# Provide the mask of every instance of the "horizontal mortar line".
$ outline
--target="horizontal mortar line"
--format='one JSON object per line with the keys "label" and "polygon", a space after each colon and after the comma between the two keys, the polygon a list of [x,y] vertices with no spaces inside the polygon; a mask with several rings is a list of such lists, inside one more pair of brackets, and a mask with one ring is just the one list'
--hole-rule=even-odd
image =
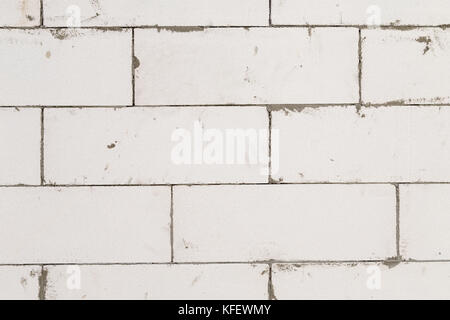
{"label": "horizontal mortar line", "polygon": [[178,107],[285,107],[294,107],[298,106],[301,107],[305,107],[348,106],[356,106],[360,104],[353,102],[351,103],[332,103],[300,104],[298,103],[294,104],[290,103],[282,104],[270,104],[266,103],[254,104],[239,104],[235,103],[221,104],[169,104],[147,105],[149,104],[141,105],[113,105],[109,106],[101,105],[87,105],[81,106],[77,105],[71,106],[63,106],[41,105],[12,106],[0,106],[0,108],[15,108],[19,109],[24,108],[39,108],[52,109],[63,108],[61,109],[72,108],[80,109],[87,108],[110,108],[114,109],[119,108],[149,108]]}
{"label": "horizontal mortar line", "polygon": [[303,103],[270,104],[266,103],[256,104],[184,104],[162,105],[115,105],[109,106],[101,105],[95,106],[91,105],[79,106],[65,106],[37,105],[15,106],[0,106],[0,109],[37,109],[41,108],[48,109],[116,109],[127,108],[131,109],[136,108],[165,108],[170,107],[174,108],[191,107],[252,107],[273,108],[273,111],[281,111],[276,109],[285,107],[286,108],[293,108],[297,107],[300,108],[307,107],[311,108],[332,107],[340,107],[355,106],[370,109],[370,108],[387,107],[450,107],[450,103],[443,104],[441,103],[389,103],[381,103],[377,104],[369,103],[361,104],[354,102],[352,103],[318,103],[314,104],[310,103]]}
{"label": "horizontal mortar line", "polygon": [[400,259],[402,260],[388,259],[383,260],[379,259],[368,260],[363,260],[272,260],[250,261],[218,261],[172,262],[111,262],[107,263],[99,262],[84,263],[82,262],[72,263],[68,262],[60,263],[47,262],[14,264],[15,263],[4,263],[0,264],[0,267],[9,266],[69,266],[73,265],[84,266],[119,266],[162,265],[234,265],[275,264],[298,264],[321,265],[334,264],[338,265],[355,264],[382,263],[390,264],[391,263],[450,263],[450,259],[430,260]]}
{"label": "horizontal mortar line", "polygon": [[91,266],[112,266],[116,265],[121,266],[129,266],[152,265],[227,265],[260,264],[271,264],[271,262],[263,261],[231,261],[229,262],[223,261],[221,262],[105,262],[96,262],[86,263],[82,262],[72,263],[68,262],[60,263],[54,263],[50,262],[46,263],[36,263],[14,264],[0,264],[0,266],[34,266],[38,265],[47,266],[63,266],[68,265]]}
{"label": "horizontal mortar line", "polygon": [[378,30],[406,30],[426,28],[438,28],[445,29],[450,28],[450,24],[422,25],[407,24],[403,25],[380,25],[376,26],[372,25],[360,24],[272,24],[270,25],[194,25],[127,25],[105,26],[82,26],[78,27],[60,26],[0,26],[0,29],[21,30],[35,30],[58,29],[71,29],[75,30],[80,29],[88,29],[109,30],[114,31],[126,29],[181,29],[179,30],[186,29],[187,30],[196,28],[199,29],[234,29],[245,28],[243,29],[258,28],[272,29],[283,28],[352,28]]}
{"label": "horizontal mortar line", "polygon": [[416,25],[412,24],[398,25],[393,25],[389,24],[385,25],[377,25],[355,24],[295,24],[273,24],[269,27],[278,28],[355,28],[359,29],[380,30],[398,30],[403,31],[412,29],[429,28],[438,28],[445,29],[450,28],[450,24],[425,25]]}
{"label": "horizontal mortar line", "polygon": [[114,105],[110,106],[98,105],[97,106],[93,105],[79,106],[53,106],[49,105],[45,106],[36,105],[18,106],[1,106],[0,108],[19,108],[17,109],[26,108],[34,108],[57,109],[73,109],[98,108],[96,109],[105,108],[111,109],[128,108],[148,108],[177,107],[231,107],[235,106],[244,107],[266,107],[266,104],[197,104],[191,105],[182,104],[178,105]]}
{"label": "horizontal mortar line", "polygon": [[28,185],[23,184],[11,185],[0,185],[0,188],[22,188],[20,187],[29,188],[66,188],[99,187],[159,187],[184,186],[188,187],[201,186],[253,186],[298,185],[426,185],[424,184],[437,185],[441,184],[443,185],[450,184],[450,182],[280,182],[273,183],[263,182],[259,183],[255,182],[251,183],[178,183],[156,184],[46,184],[42,185],[38,184]]}
{"label": "horizontal mortar line", "polygon": [[369,108],[386,107],[402,107],[400,106],[409,107],[449,107],[450,103],[438,103],[440,102],[432,103],[433,102],[427,103],[415,103],[401,102],[396,103],[388,102],[386,103],[367,103],[360,105],[363,107]]}
{"label": "horizontal mortar line", "polygon": [[435,185],[444,184],[450,184],[450,182],[397,182],[393,181],[385,182],[330,182],[278,182],[274,183],[262,182],[238,182],[234,183],[230,182],[218,183],[171,183],[163,184],[159,183],[151,184],[46,184],[42,185],[38,184],[30,184],[0,185],[0,188],[83,188],[102,187],[106,188],[129,187],[175,187],[218,186],[270,186],[293,185],[419,185],[430,184]]}

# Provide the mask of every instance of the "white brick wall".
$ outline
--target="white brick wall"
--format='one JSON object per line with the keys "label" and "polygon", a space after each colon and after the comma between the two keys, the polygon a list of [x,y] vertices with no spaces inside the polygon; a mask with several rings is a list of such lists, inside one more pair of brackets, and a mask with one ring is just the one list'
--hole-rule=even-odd
{"label": "white brick wall", "polygon": [[[104,0],[0,0],[0,299],[315,299],[450,298],[448,264],[450,260],[449,236],[450,76],[448,65],[450,50],[450,3],[446,0]],[[381,277],[381,287],[374,291],[366,285],[373,272]],[[79,267],[82,287],[74,290],[67,285]]]}
{"label": "white brick wall", "polygon": [[36,185],[40,184],[40,157],[41,123],[41,110],[37,109],[22,109],[6,108],[0,110],[0,150],[3,150],[0,154],[0,185],[16,185],[23,184]]}
{"label": "white brick wall", "polygon": [[[177,128],[184,128],[193,132],[195,120],[200,122],[205,130],[209,128],[221,129],[234,128],[265,130],[268,126],[268,116],[264,107],[213,107],[165,108],[75,109],[47,109],[45,113],[45,157],[46,161],[45,178],[48,184],[159,184],[182,183],[226,183],[267,182],[267,170],[261,173],[259,165],[231,165],[222,169],[223,165],[199,165],[177,164],[172,161],[172,150],[179,142],[172,139],[172,133]],[[261,140],[264,156],[268,157],[268,136]]]}
{"label": "white brick wall", "polygon": [[401,253],[405,258],[423,260],[450,259],[450,236],[448,232],[450,225],[450,218],[449,214],[450,206],[450,185],[407,185],[400,187],[401,204],[400,209],[400,214],[402,223],[401,228]]}
{"label": "white brick wall", "polygon": [[41,266],[0,266],[0,300],[14,300],[18,299],[23,300],[36,300],[41,298],[40,293],[39,278],[41,275]]}
{"label": "white brick wall", "polygon": [[[127,266],[123,265],[105,266],[46,266],[48,273],[46,295],[46,299],[136,299],[140,300],[181,299],[267,299],[268,266],[263,265],[221,264],[219,265],[210,264],[206,265],[139,265]],[[77,289],[78,279],[80,287]]]}
{"label": "white brick wall", "polygon": [[[388,185],[317,185],[299,186],[214,186],[174,187],[174,251],[175,261],[222,261],[303,260],[361,260],[384,259],[395,255],[395,188]],[[198,225],[204,225],[202,232],[198,232]]]}
{"label": "white brick wall", "polygon": [[430,262],[432,263],[403,263],[395,265],[373,264],[332,264],[292,265],[288,264],[274,265],[273,270],[273,281],[274,293],[278,299],[414,299],[447,299],[450,294],[450,263]]}
{"label": "white brick wall", "polygon": [[0,27],[27,27],[38,26],[40,23],[40,0],[21,0],[23,1],[15,0],[2,0],[0,3]]}
{"label": "white brick wall", "polygon": [[[448,68],[442,67],[447,64],[450,51],[450,30],[437,28],[420,28],[411,30],[385,30],[381,32],[377,30],[365,30],[361,33],[363,38],[362,45],[363,73],[362,78],[362,98],[364,102],[376,104],[381,103],[404,104],[414,103],[427,104],[442,104],[450,102],[450,96],[448,92],[450,80],[450,73]],[[434,78],[438,75],[439,81]]]}
{"label": "white brick wall", "polygon": [[63,27],[74,20],[70,19],[76,11],[67,8],[75,6],[79,7],[81,26],[156,26],[196,26],[200,25],[213,26],[267,25],[269,10],[268,0],[156,0],[100,0],[96,1],[84,0],[44,0],[45,15],[44,20],[46,26],[56,26]]}
{"label": "white brick wall", "polygon": [[136,53],[141,65],[136,71],[136,101],[137,105],[228,104],[337,103],[352,103],[358,101],[358,30],[351,28],[342,29],[324,28],[309,31],[305,28],[273,29],[264,28],[208,29],[189,32],[176,32],[169,30],[136,30]]}
{"label": "white brick wall", "polygon": [[279,25],[372,25],[398,26],[421,25],[448,25],[450,21],[448,13],[450,9],[450,3],[446,0],[333,0],[272,0],[272,23]]}
{"label": "white brick wall", "polygon": [[443,182],[450,181],[450,168],[448,164],[450,157],[450,108],[402,106],[357,109],[353,106],[336,107],[328,106],[319,108],[309,108],[277,111],[272,113],[272,127],[279,130],[279,148],[272,148],[273,153],[279,152],[279,171],[271,175],[274,180],[285,182]]}
{"label": "white brick wall", "polygon": [[45,188],[37,187],[29,188],[19,187],[17,188],[0,188],[0,259],[0,263],[21,263],[57,263],[74,262],[79,263],[112,262],[170,262],[170,187],[124,188],[115,187],[103,188],[78,187],[74,188]]}
{"label": "white brick wall", "polygon": [[127,29],[120,31],[62,29],[28,30],[13,30],[1,29],[0,34],[0,93],[0,106],[56,105],[111,105],[131,104],[132,100],[131,51],[131,32]]}

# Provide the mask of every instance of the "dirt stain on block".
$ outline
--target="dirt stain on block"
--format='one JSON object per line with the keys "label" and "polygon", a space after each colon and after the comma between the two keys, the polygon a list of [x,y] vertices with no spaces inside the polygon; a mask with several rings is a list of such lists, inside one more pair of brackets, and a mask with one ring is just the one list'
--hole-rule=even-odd
{"label": "dirt stain on block", "polygon": [[108,149],[112,149],[116,147],[117,141],[115,141],[115,142],[108,145],[107,146]]}
{"label": "dirt stain on block", "polygon": [[431,48],[432,41],[430,37],[428,36],[422,36],[416,39],[415,40],[420,43],[424,43],[425,45],[424,52],[423,50],[423,55],[425,55]]}
{"label": "dirt stain on block", "polygon": [[54,29],[49,31],[51,32],[51,33],[54,38],[60,40],[65,40],[77,37],[79,34],[76,30],[66,29]]}

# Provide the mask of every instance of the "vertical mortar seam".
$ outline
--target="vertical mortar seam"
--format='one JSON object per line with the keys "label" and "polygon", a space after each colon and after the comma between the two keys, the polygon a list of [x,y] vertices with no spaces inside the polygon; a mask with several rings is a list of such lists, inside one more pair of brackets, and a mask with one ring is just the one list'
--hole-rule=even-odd
{"label": "vertical mortar seam", "polygon": [[40,27],[43,27],[44,25],[44,17],[43,0],[40,0]]}
{"label": "vertical mortar seam", "polygon": [[361,107],[363,103],[362,100],[362,32],[361,28],[359,29],[358,30],[358,76],[358,87],[359,93],[358,91],[359,97],[359,104]]}
{"label": "vertical mortar seam", "polygon": [[135,28],[132,28],[131,50],[131,60],[132,78],[132,106],[135,106]]}
{"label": "vertical mortar seam", "polygon": [[268,279],[268,289],[267,287],[268,293],[268,300],[277,300],[274,290],[273,283],[273,272],[272,263],[269,263],[268,266],[269,266]]}
{"label": "vertical mortar seam", "polygon": [[38,287],[39,285],[38,298],[40,300],[46,300],[47,280],[48,272],[49,271],[45,269],[45,265],[41,265],[41,271],[39,276],[38,277]]}
{"label": "vertical mortar seam", "polygon": [[40,127],[40,132],[41,136],[40,139],[40,186],[45,185],[45,178],[44,151],[44,137],[45,133],[44,124],[44,107],[41,108]]}
{"label": "vertical mortar seam", "polygon": [[270,106],[267,106],[268,120],[268,128],[269,132],[268,133],[268,183],[270,184],[273,182],[272,177],[272,142],[271,144],[272,138],[272,113],[270,109]]}
{"label": "vertical mortar seam", "polygon": [[272,26],[272,0],[269,0],[269,26]]}
{"label": "vertical mortar seam", "polygon": [[401,260],[400,247],[400,197],[399,184],[397,184],[395,185],[396,193],[396,248],[397,256],[398,260]]}
{"label": "vertical mortar seam", "polygon": [[170,188],[171,192],[170,201],[170,239],[171,261],[173,264],[174,260],[174,232],[173,213],[173,189],[173,185],[171,185]]}

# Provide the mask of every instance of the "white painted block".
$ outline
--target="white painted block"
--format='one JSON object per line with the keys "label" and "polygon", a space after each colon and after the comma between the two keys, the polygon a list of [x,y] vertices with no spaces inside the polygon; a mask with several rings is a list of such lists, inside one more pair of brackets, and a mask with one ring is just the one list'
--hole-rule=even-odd
{"label": "white painted block", "polygon": [[[268,114],[264,107],[167,107],[163,108],[49,109],[45,110],[45,179],[48,184],[150,184],[199,183],[252,183],[268,181]],[[248,131],[248,135],[244,137],[246,144],[243,149],[239,147],[240,139],[227,134],[236,130]],[[259,154],[255,162],[244,159],[241,165],[238,161],[238,155],[248,158],[248,154],[255,151]],[[235,150],[234,161],[227,162],[227,157]],[[210,162],[208,155],[217,152],[218,157],[212,157]],[[228,141],[233,144],[235,148],[227,147]],[[200,161],[196,162],[198,153]],[[209,153],[208,146],[212,148]]]}
{"label": "white painted block", "polygon": [[115,187],[93,188],[86,187],[68,188],[34,187],[0,188],[0,264],[18,264],[31,263],[42,264],[53,263],[164,262],[170,261],[170,187],[164,187]]}
{"label": "white painted block", "polygon": [[284,25],[364,25],[373,26],[382,25],[386,26],[435,25],[445,25],[450,24],[450,18],[448,13],[450,10],[450,3],[446,0],[333,0],[272,0],[272,20],[273,24]]}
{"label": "white painted block", "polygon": [[41,130],[41,109],[25,109],[3,108],[0,111],[0,185],[7,185],[30,184],[40,184],[40,152]]}
{"label": "white painted block", "polygon": [[184,105],[207,104],[270,104],[293,103],[352,103],[358,101],[358,30],[354,28],[325,28],[308,30],[308,28],[245,28],[224,29],[214,28],[187,32],[178,32],[171,30],[140,29],[135,32],[136,55],[141,64],[136,70],[136,104],[141,105]]}
{"label": "white painted block", "polygon": [[450,263],[429,262],[423,263],[379,264],[348,264],[292,265],[282,264],[273,266],[273,275],[272,279],[275,295],[279,300],[322,300],[327,299],[340,300],[373,299],[378,300],[382,299],[393,300],[418,300],[441,299],[448,300],[450,296]]}
{"label": "white painted block", "polygon": [[126,29],[119,31],[89,30],[83,29],[35,30],[14,30],[2,29],[0,33],[0,96],[0,106],[49,105],[63,105],[68,106],[77,105],[128,105],[132,103],[131,42],[131,32]]}
{"label": "white painted block", "polygon": [[46,299],[52,299],[67,300],[71,299],[82,300],[103,299],[170,300],[198,300],[231,299],[235,300],[246,299],[267,299],[268,265],[217,265],[209,264],[207,265],[104,265],[80,266],[47,266],[48,272],[48,287],[46,293]]}
{"label": "white painted block", "polygon": [[363,108],[359,111],[354,107],[327,107],[290,110],[285,109],[272,113],[272,129],[279,131],[279,148],[275,146],[277,137],[273,136],[272,147],[272,178],[277,181],[286,182],[419,182],[423,181],[446,182],[450,181],[450,168],[448,164],[450,157],[450,108],[434,106],[425,107],[399,106],[372,108]]}
{"label": "white painted block", "polygon": [[39,299],[39,278],[41,274],[41,266],[0,266],[0,300],[35,300]]}
{"label": "white painted block", "polygon": [[0,0],[0,27],[29,27],[36,26],[40,25],[40,0]]}
{"label": "white painted block", "polygon": [[148,0],[99,0],[95,1],[87,0],[44,0],[45,26],[71,26],[78,21],[80,26],[172,26],[237,26],[268,25],[269,17],[269,4],[267,0]]}
{"label": "white painted block", "polygon": [[210,186],[174,187],[174,260],[180,262],[203,261],[265,261],[271,259],[288,261],[307,260],[324,260],[383,259],[396,255],[396,233],[395,192],[394,186],[386,185],[284,185],[244,186]]}
{"label": "white painted block", "polygon": [[401,254],[405,259],[430,260],[450,259],[450,236],[449,232],[450,226],[450,185],[439,185],[400,185],[400,236]]}
{"label": "white painted block", "polygon": [[435,28],[425,28],[410,30],[362,30],[362,98],[365,103],[414,104],[441,104],[450,103],[450,94],[448,93],[450,85],[450,70],[444,66],[448,66],[448,58],[450,51],[450,30]]}

